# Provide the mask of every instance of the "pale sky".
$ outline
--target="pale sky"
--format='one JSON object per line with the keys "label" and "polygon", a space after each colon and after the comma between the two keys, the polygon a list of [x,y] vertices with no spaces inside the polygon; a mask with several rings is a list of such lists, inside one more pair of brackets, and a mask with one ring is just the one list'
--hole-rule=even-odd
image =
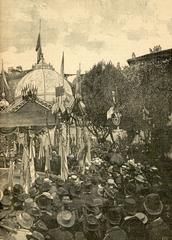
{"label": "pale sky", "polygon": [[156,45],[161,45],[163,49],[172,48],[172,0],[76,0],[0,0],[0,57],[3,58],[5,69],[10,66],[22,65],[24,69],[30,68],[36,61],[36,54],[35,49],[39,28],[39,19],[42,18],[42,30],[41,30],[43,50],[46,62],[53,64],[58,72],[60,68],[62,50],[65,54],[65,73],[75,73],[80,62],[82,67],[82,73],[89,69],[97,62],[103,60],[107,62],[111,60],[115,65],[119,61],[123,65],[127,65],[126,60],[131,57],[133,51],[137,56],[148,53],[150,48]]}

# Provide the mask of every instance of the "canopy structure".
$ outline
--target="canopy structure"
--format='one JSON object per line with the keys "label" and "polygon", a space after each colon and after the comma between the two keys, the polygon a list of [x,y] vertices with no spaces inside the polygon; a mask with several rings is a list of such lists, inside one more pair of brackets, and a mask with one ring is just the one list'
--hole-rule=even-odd
{"label": "canopy structure", "polygon": [[0,113],[0,128],[6,128],[32,126],[40,126],[55,125],[55,118],[52,113],[51,111],[52,105],[38,98],[34,99],[30,98],[26,99],[21,99],[16,102],[13,103],[7,108],[1,112]]}

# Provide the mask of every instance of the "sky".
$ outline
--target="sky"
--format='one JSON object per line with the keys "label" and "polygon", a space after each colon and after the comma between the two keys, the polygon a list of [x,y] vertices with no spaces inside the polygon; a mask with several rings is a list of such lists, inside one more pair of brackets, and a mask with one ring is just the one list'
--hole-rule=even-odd
{"label": "sky", "polygon": [[64,51],[65,59],[65,73],[76,73],[80,62],[82,72],[88,71],[93,65],[102,60],[106,62],[112,61],[116,65],[119,61],[122,66],[127,65],[126,59],[130,59],[133,51],[138,56],[149,53],[149,49],[156,45],[161,45],[162,49],[172,48],[172,0],[73,0],[0,0],[0,57],[4,62],[4,68],[13,67],[20,65],[25,69],[29,69],[36,61],[36,54],[35,50],[39,29],[39,19],[41,19],[41,35],[43,52],[46,62],[53,64],[56,70],[60,70],[62,52]]}

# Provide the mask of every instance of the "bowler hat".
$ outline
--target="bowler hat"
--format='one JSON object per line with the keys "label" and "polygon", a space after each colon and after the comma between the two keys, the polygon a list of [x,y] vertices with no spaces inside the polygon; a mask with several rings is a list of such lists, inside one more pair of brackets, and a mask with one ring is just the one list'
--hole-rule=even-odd
{"label": "bowler hat", "polygon": [[149,194],[147,195],[143,204],[146,211],[151,215],[157,215],[161,214],[163,209],[163,205],[158,194],[154,193]]}
{"label": "bowler hat", "polygon": [[130,197],[126,197],[124,203],[124,210],[129,214],[134,215],[136,212],[136,202],[134,198]]}
{"label": "bowler hat", "polygon": [[35,223],[35,229],[36,229],[42,232],[43,231],[48,231],[48,228],[44,222],[45,221],[39,220]]}
{"label": "bowler hat", "polygon": [[22,185],[18,184],[15,184],[13,188],[13,194],[14,196],[19,195],[23,193],[23,189]]}
{"label": "bowler hat", "polygon": [[87,215],[85,216],[84,229],[88,231],[93,231],[93,232],[97,230],[99,226],[99,224],[97,218],[92,214]]}
{"label": "bowler hat", "polygon": [[109,208],[106,215],[107,220],[113,225],[119,225],[121,221],[122,218],[121,213],[121,209],[117,207],[115,208],[114,206],[113,208]]}

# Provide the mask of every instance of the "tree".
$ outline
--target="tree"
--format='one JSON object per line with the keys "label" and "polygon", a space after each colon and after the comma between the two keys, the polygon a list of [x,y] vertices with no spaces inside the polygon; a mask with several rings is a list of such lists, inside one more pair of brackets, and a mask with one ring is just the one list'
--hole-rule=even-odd
{"label": "tree", "polygon": [[89,122],[88,126],[91,132],[97,137],[103,139],[109,134],[110,128],[107,122],[107,112],[113,103],[112,98],[112,91],[115,91],[117,86],[118,92],[118,96],[117,96],[120,107],[124,105],[124,99],[123,94],[125,83],[125,79],[120,68],[117,68],[110,62],[106,64],[106,63],[102,61],[97,64],[93,66],[91,70],[85,74],[82,83],[82,94],[83,100],[86,106],[86,110],[88,118],[88,122]]}
{"label": "tree", "polygon": [[155,60],[150,62],[146,62],[127,67],[123,71],[123,72],[128,80],[126,82],[128,90],[128,95],[126,96],[127,104],[125,110],[125,115],[127,114],[132,117],[133,121],[135,121],[136,127],[140,129],[146,124],[143,119],[143,113],[142,111],[144,107],[149,111],[151,119],[151,127],[158,128],[163,128],[167,123],[168,117],[172,110],[172,76],[170,68],[170,61],[163,62],[155,61]]}

